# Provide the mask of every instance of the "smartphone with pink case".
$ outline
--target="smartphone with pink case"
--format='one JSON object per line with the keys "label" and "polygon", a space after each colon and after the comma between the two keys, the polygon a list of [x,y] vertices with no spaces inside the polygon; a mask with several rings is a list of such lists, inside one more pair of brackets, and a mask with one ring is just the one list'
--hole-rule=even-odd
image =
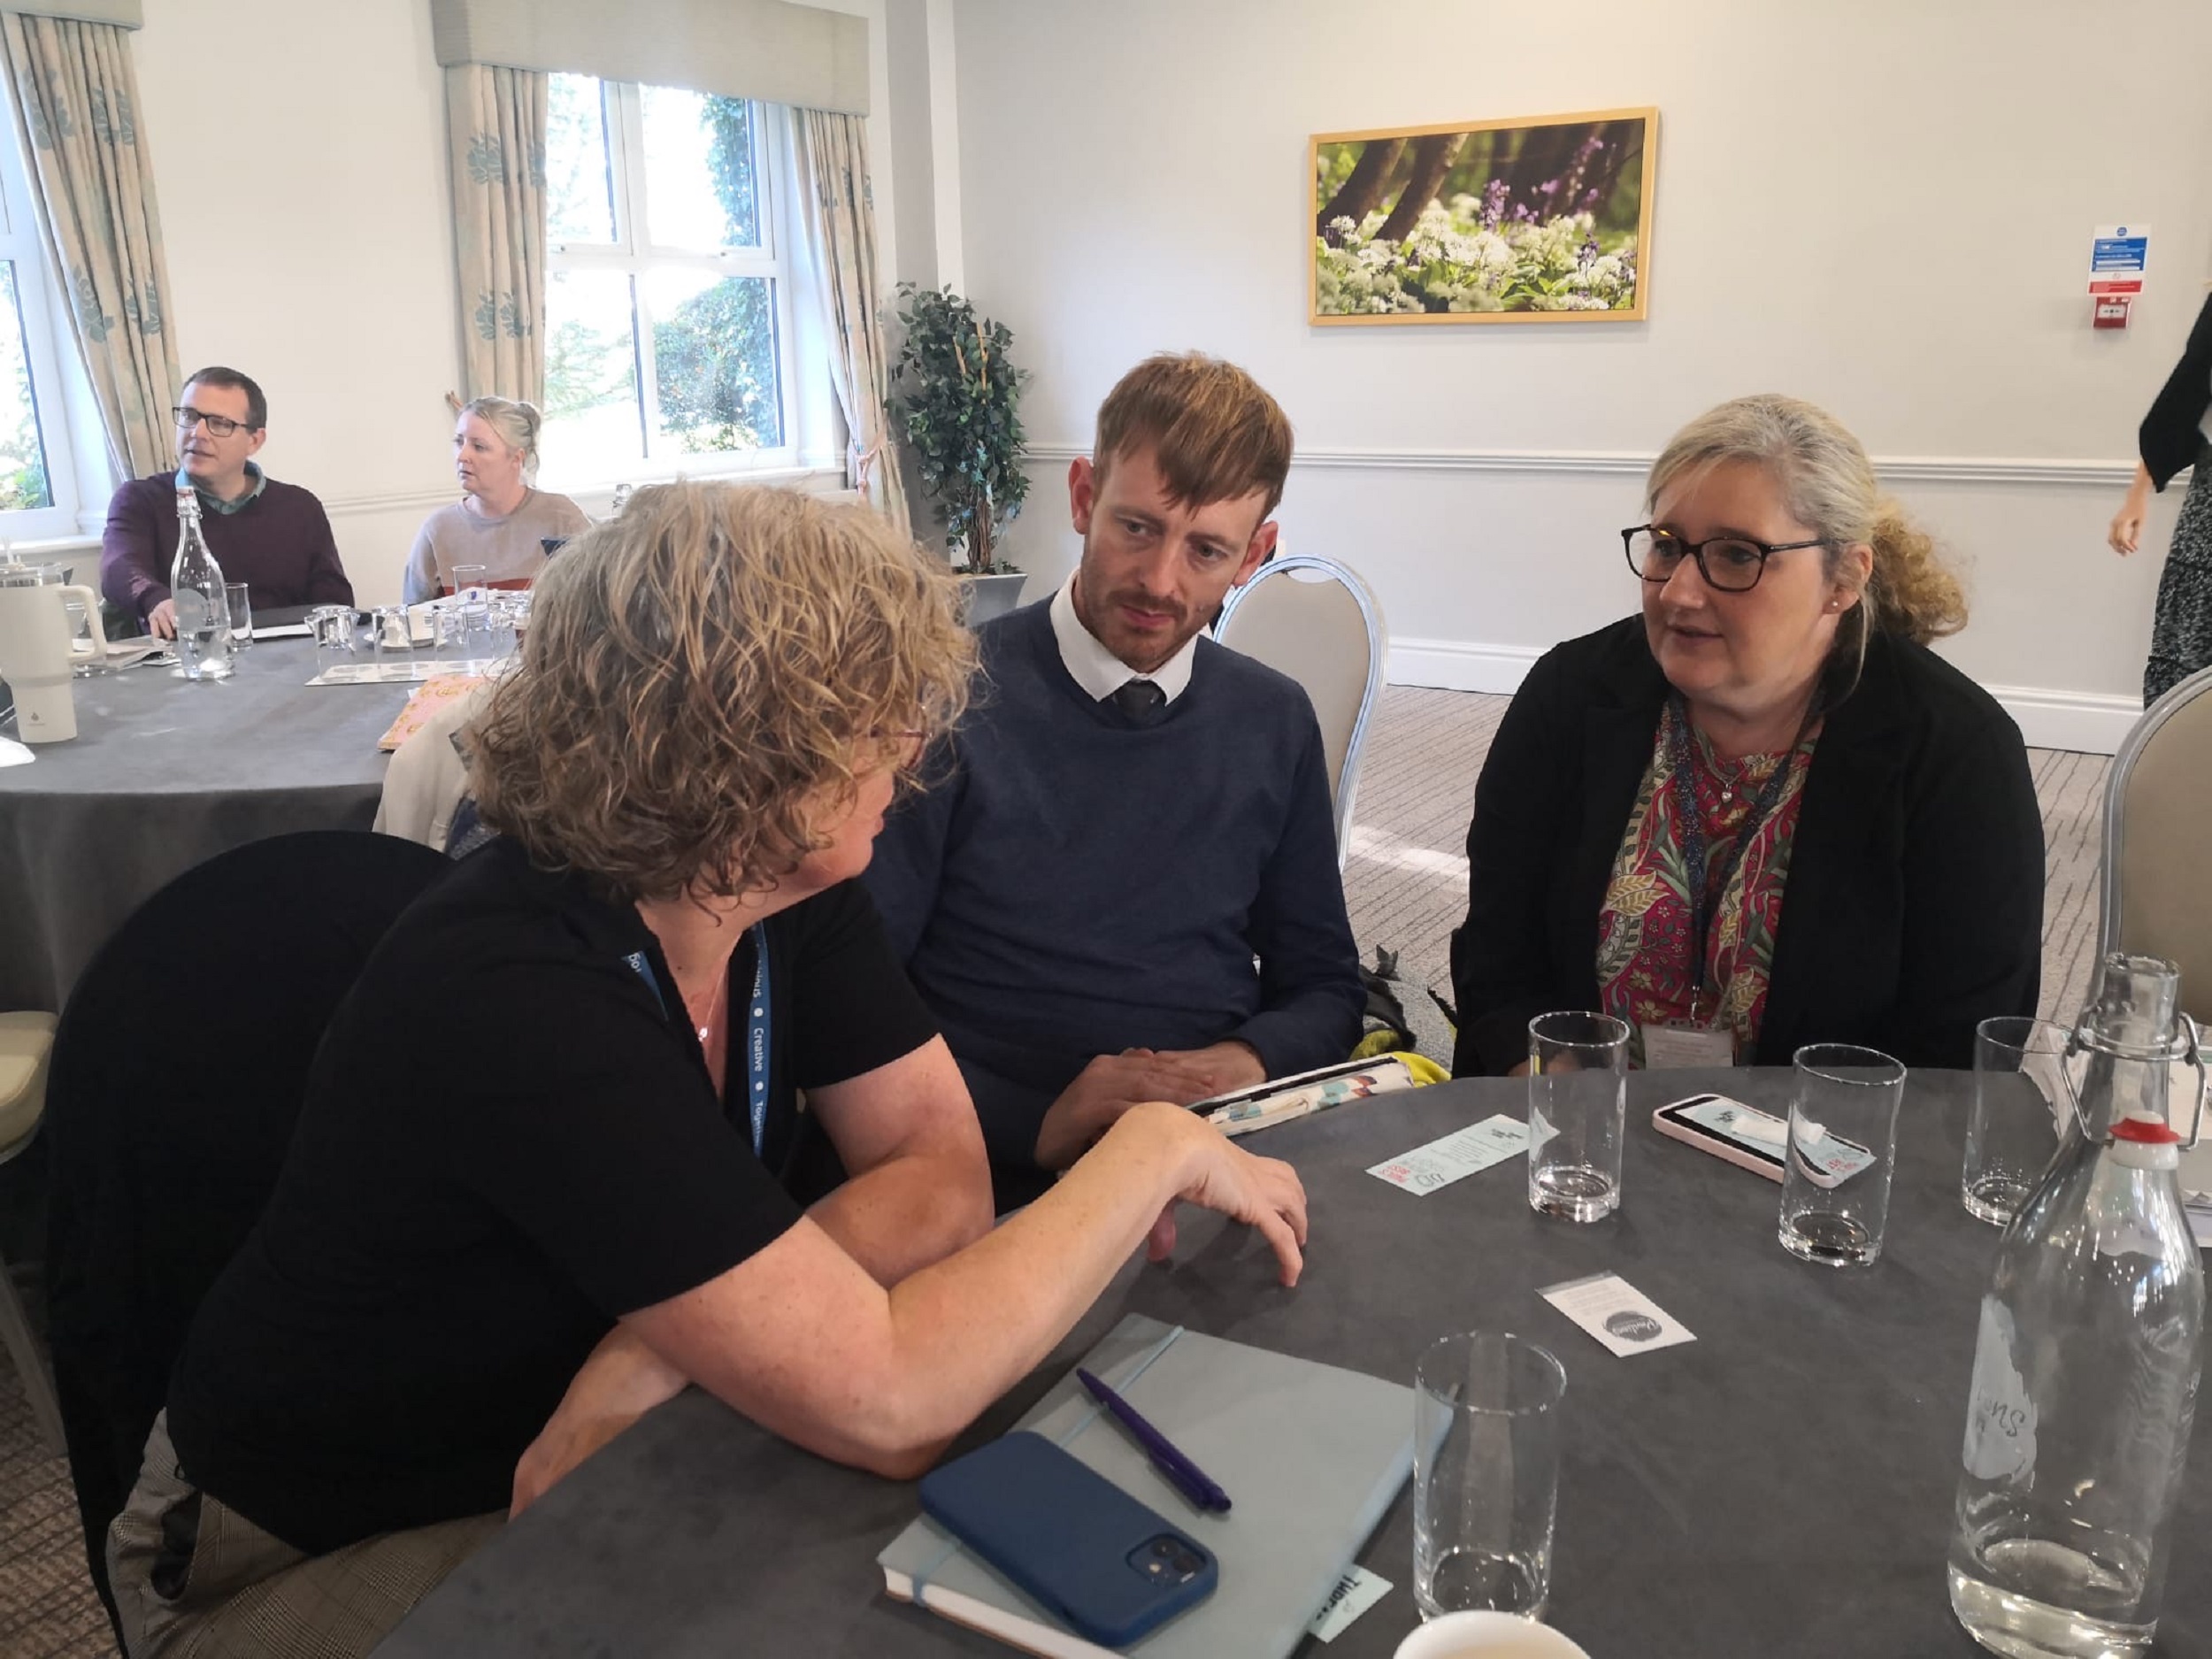
{"label": "smartphone with pink case", "polygon": [[1783,1152],[1787,1141],[1788,1122],[1719,1094],[1702,1094],[1675,1102],[1655,1111],[1652,1121],[1657,1132],[1780,1184],[1784,1179]]}

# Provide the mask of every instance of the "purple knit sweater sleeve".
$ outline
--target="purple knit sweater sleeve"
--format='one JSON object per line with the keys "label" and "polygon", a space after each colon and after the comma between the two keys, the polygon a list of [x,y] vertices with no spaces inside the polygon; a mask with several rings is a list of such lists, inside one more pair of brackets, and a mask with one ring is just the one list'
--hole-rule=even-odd
{"label": "purple knit sweater sleeve", "polygon": [[342,566],[326,511],[317,497],[303,489],[297,491],[303,529],[302,542],[308,558],[304,579],[305,603],[353,604],[355,593]]}
{"label": "purple knit sweater sleeve", "polygon": [[[175,538],[173,521],[168,525],[168,551],[161,548],[161,479],[130,480],[112,495],[102,541],[101,587],[104,596],[127,616],[139,620],[169,595],[168,577]],[[173,488],[165,499],[173,503]]]}

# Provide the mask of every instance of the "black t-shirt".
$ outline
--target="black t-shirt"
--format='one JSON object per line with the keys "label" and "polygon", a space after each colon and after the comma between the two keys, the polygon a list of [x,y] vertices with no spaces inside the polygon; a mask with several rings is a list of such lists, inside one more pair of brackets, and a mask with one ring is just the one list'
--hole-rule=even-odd
{"label": "black t-shirt", "polygon": [[756,963],[749,941],[732,959],[726,1114],[657,942],[633,906],[601,897],[585,879],[534,871],[512,843],[495,842],[462,862],[396,922],[334,1018],[313,1067],[294,1142],[265,1214],[197,1312],[169,1391],[169,1426],[184,1478],[295,1548],[317,1555],[382,1532],[506,1508],[516,1463],[615,1317],[699,1286],[776,1240],[803,1212],[779,1177],[803,1140],[795,1092],[856,1077],[914,1050],[935,1033],[857,882],[832,888],[769,918],[770,1092],[763,1155],[751,1146],[744,1034]]}

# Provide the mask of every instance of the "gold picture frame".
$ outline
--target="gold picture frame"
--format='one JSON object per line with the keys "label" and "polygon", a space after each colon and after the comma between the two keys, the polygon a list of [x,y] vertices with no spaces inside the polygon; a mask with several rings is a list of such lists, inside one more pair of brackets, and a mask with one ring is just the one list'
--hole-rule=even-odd
{"label": "gold picture frame", "polygon": [[1640,107],[1538,117],[1317,134],[1309,145],[1309,323],[1317,326],[1534,322],[1643,321],[1648,311],[1659,111]]}

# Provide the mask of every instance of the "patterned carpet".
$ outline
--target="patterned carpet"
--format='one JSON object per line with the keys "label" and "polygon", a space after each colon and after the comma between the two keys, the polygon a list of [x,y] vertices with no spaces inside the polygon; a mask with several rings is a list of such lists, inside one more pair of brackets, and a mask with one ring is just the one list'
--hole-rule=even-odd
{"label": "patterned carpet", "polygon": [[[1424,1052],[1448,1063],[1451,1046],[1443,1019],[1422,987],[1446,989],[1448,936],[1464,911],[1466,872],[1463,842],[1475,779],[1508,699],[1435,690],[1391,687],[1380,699],[1361,779],[1346,883],[1354,930],[1369,958],[1378,945],[1398,952],[1402,994]],[[114,1654],[107,1623],[84,1575],[79,1530],[65,1463],[41,1443],[12,1369],[0,1358],[0,1652],[12,1659],[92,1659]],[[2071,1019],[2085,992],[2096,931],[2097,813],[2108,764],[2102,757],[2050,751],[2032,752],[2048,847],[2043,1011]]]}

